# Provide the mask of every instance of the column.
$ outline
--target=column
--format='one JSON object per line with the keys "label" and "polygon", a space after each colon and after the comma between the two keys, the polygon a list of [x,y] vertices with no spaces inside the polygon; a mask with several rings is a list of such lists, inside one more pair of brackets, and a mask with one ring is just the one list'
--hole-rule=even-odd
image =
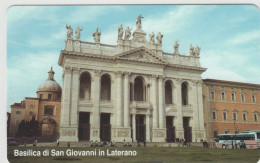
{"label": "column", "polygon": [[193,81],[192,84],[192,101],[193,117],[193,129],[195,129],[195,130],[199,128],[198,120],[199,120],[198,110],[197,101],[198,103],[197,98],[198,97],[197,90],[197,85],[196,81]]}
{"label": "column", "polygon": [[116,104],[117,108],[117,117],[116,115],[117,119],[117,127],[122,127],[122,101],[123,100],[122,95],[122,72],[117,72],[115,73],[116,77],[116,90],[117,96],[116,94],[117,98],[116,100],[117,102]]}
{"label": "column", "polygon": [[62,100],[61,116],[60,121],[60,126],[63,127],[69,127],[70,121],[70,109],[71,103],[70,99],[71,95],[71,69],[70,67],[66,67],[64,68],[63,77]]}
{"label": "column", "polygon": [[100,70],[94,70],[93,80],[91,80],[91,84],[92,90],[91,89],[93,100],[93,111],[91,117],[92,121],[91,125],[90,140],[95,140],[99,141],[100,139],[100,109],[99,105],[100,99]]}
{"label": "column", "polygon": [[153,101],[151,101],[153,109],[153,128],[158,128],[158,122],[157,107],[157,78],[154,74],[152,77],[152,83],[151,87],[152,91],[151,89],[152,92],[151,97],[152,95],[151,100]]}
{"label": "column", "polygon": [[159,76],[158,86],[159,88],[158,87],[159,97],[159,128],[165,128],[164,121],[165,121],[164,114],[165,116],[164,111],[165,113],[164,106],[164,100],[163,96],[164,98],[163,89],[163,77],[161,76]]}
{"label": "column", "polygon": [[176,98],[178,97],[175,97],[175,92],[176,92],[174,83],[173,83],[171,88],[172,90],[172,104],[176,104]]}
{"label": "column", "polygon": [[[150,137],[150,114],[146,114],[146,142],[151,142]],[[147,109],[147,111],[148,111],[148,110]]]}
{"label": "column", "polygon": [[132,97],[131,98],[133,102],[134,100],[134,82],[131,82],[132,87],[131,88],[131,93]]}
{"label": "column", "polygon": [[134,112],[132,115],[132,123],[133,137],[133,142],[136,142],[136,115]]}
{"label": "column", "polygon": [[197,93],[198,100],[198,104],[199,120],[199,126],[201,130],[205,130],[204,125],[204,121],[203,110],[203,106],[202,91],[202,82],[200,79],[197,84],[197,88],[198,92],[197,90],[198,94]]}
{"label": "column", "polygon": [[176,79],[176,91],[175,91],[177,99],[176,98],[177,104],[176,102],[177,108],[177,117],[176,132],[176,137],[182,138],[184,137],[183,128],[183,119],[182,104],[182,98],[181,85],[181,81],[180,79]]}
{"label": "column", "polygon": [[130,91],[129,93],[130,88],[129,81],[129,73],[125,73],[124,78],[124,127],[129,127],[129,99],[130,101],[129,95]]}
{"label": "column", "polygon": [[72,105],[70,117],[71,121],[71,126],[74,127],[78,127],[78,115],[77,117],[78,112],[78,108],[79,92],[79,69],[77,68],[71,68],[73,69],[72,82]]}

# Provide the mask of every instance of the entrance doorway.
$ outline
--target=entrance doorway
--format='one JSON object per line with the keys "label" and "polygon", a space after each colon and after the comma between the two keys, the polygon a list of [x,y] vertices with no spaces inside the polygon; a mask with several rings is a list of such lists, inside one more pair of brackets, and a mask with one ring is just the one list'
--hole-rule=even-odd
{"label": "entrance doorway", "polygon": [[90,139],[90,123],[89,125],[90,119],[90,113],[88,112],[80,112],[79,115],[79,119],[78,134],[78,139],[81,141],[89,141]]}
{"label": "entrance doorway", "polygon": [[183,117],[183,123],[184,133],[184,137],[187,142],[192,142],[192,127],[190,127],[189,123],[190,125],[190,117]]}
{"label": "entrance doorway", "polygon": [[111,139],[111,131],[110,118],[110,114],[108,113],[101,113],[100,118],[100,137],[101,141],[110,141]]}
{"label": "entrance doorway", "polygon": [[166,141],[169,142],[174,142],[175,140],[175,126],[174,128],[173,123],[174,117],[170,116],[167,116],[166,119],[166,135],[167,133]]}
{"label": "entrance doorway", "polygon": [[145,122],[145,116],[143,115],[136,115],[136,140],[139,142],[144,142],[145,140],[146,133],[145,132],[146,126],[144,122]]}

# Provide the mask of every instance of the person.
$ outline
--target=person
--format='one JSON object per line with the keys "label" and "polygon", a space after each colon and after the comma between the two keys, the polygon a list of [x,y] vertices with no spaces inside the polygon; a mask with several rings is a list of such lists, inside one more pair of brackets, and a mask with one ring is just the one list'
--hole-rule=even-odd
{"label": "person", "polygon": [[141,20],[141,18],[143,18],[141,15],[139,16],[138,17],[136,21],[136,26],[139,30],[142,26],[141,23],[142,25]]}
{"label": "person", "polygon": [[150,39],[150,43],[153,44],[155,43],[154,38],[154,32],[153,32],[149,35]]}
{"label": "person", "polygon": [[69,24],[69,27],[66,23],[67,33],[67,39],[72,39],[73,35],[73,30],[71,26]]}
{"label": "person", "polygon": [[57,148],[59,145],[59,139],[57,139]]}
{"label": "person", "polygon": [[176,40],[174,46],[174,54],[179,54],[178,47],[179,47],[178,40]]}
{"label": "person", "polygon": [[95,43],[100,43],[100,40],[101,32],[99,32],[99,27],[98,29],[97,27],[96,32],[93,33],[93,35]]}
{"label": "person", "polygon": [[80,38],[80,32],[84,29],[82,28],[77,27],[76,31],[75,32],[76,36],[75,37],[78,41]]}
{"label": "person", "polygon": [[163,35],[159,32],[157,35],[156,40],[157,38],[157,43],[158,45],[162,45],[162,41]]}
{"label": "person", "polygon": [[123,32],[123,30],[122,23],[118,29],[118,40],[122,40],[124,30]]}
{"label": "person", "polygon": [[125,35],[124,40],[129,40],[129,39],[131,35],[131,30],[128,26],[125,31]]}

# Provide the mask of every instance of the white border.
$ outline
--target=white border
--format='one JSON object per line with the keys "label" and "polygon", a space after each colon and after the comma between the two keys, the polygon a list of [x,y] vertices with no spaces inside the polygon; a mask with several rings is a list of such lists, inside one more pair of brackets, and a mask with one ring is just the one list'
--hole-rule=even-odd
{"label": "white border", "polygon": [[98,0],[94,1],[78,0],[37,0],[37,2],[30,0],[1,0],[0,3],[0,62],[0,110],[1,108],[0,114],[0,118],[2,121],[0,124],[0,139],[1,137],[0,145],[2,149],[0,153],[1,162],[8,162],[7,157],[7,141],[6,137],[7,135],[6,122],[7,118],[6,114],[7,110],[6,111],[7,95],[7,59],[6,54],[7,56],[7,26],[6,28],[7,22],[7,11],[9,7],[16,5],[25,5],[23,6],[32,5],[118,5],[139,4],[137,5],[148,4],[189,4],[199,4],[197,5],[206,4],[211,4],[209,5],[217,4],[221,4],[225,5],[230,4],[237,4],[242,5],[246,4],[250,5],[256,5],[260,9],[260,0],[229,0],[228,2],[225,0],[196,0],[198,1],[190,0],[185,0],[185,2],[181,0],[165,0],[161,1],[157,0],[156,1],[146,0],[134,0],[130,1],[108,0]]}

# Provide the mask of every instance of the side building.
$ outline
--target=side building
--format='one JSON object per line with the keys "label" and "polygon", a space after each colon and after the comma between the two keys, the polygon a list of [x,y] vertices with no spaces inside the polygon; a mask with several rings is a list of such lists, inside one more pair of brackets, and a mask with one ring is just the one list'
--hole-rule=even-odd
{"label": "side building", "polygon": [[54,80],[54,72],[51,67],[51,69],[48,73],[49,75],[47,80],[38,87],[37,94],[37,98],[27,97],[20,103],[14,103],[11,107],[11,116],[10,123],[9,136],[16,136],[19,125],[22,120],[29,121],[33,118],[39,122],[39,126],[42,137],[47,135],[57,137],[59,136],[59,123],[60,119],[61,97],[61,88],[59,84]]}
{"label": "side building", "polygon": [[206,132],[206,136],[208,140],[214,140],[218,134],[233,133],[237,133],[250,130],[260,130],[260,85],[256,84],[236,82],[212,79],[203,79],[203,93],[204,111],[204,115]]}

